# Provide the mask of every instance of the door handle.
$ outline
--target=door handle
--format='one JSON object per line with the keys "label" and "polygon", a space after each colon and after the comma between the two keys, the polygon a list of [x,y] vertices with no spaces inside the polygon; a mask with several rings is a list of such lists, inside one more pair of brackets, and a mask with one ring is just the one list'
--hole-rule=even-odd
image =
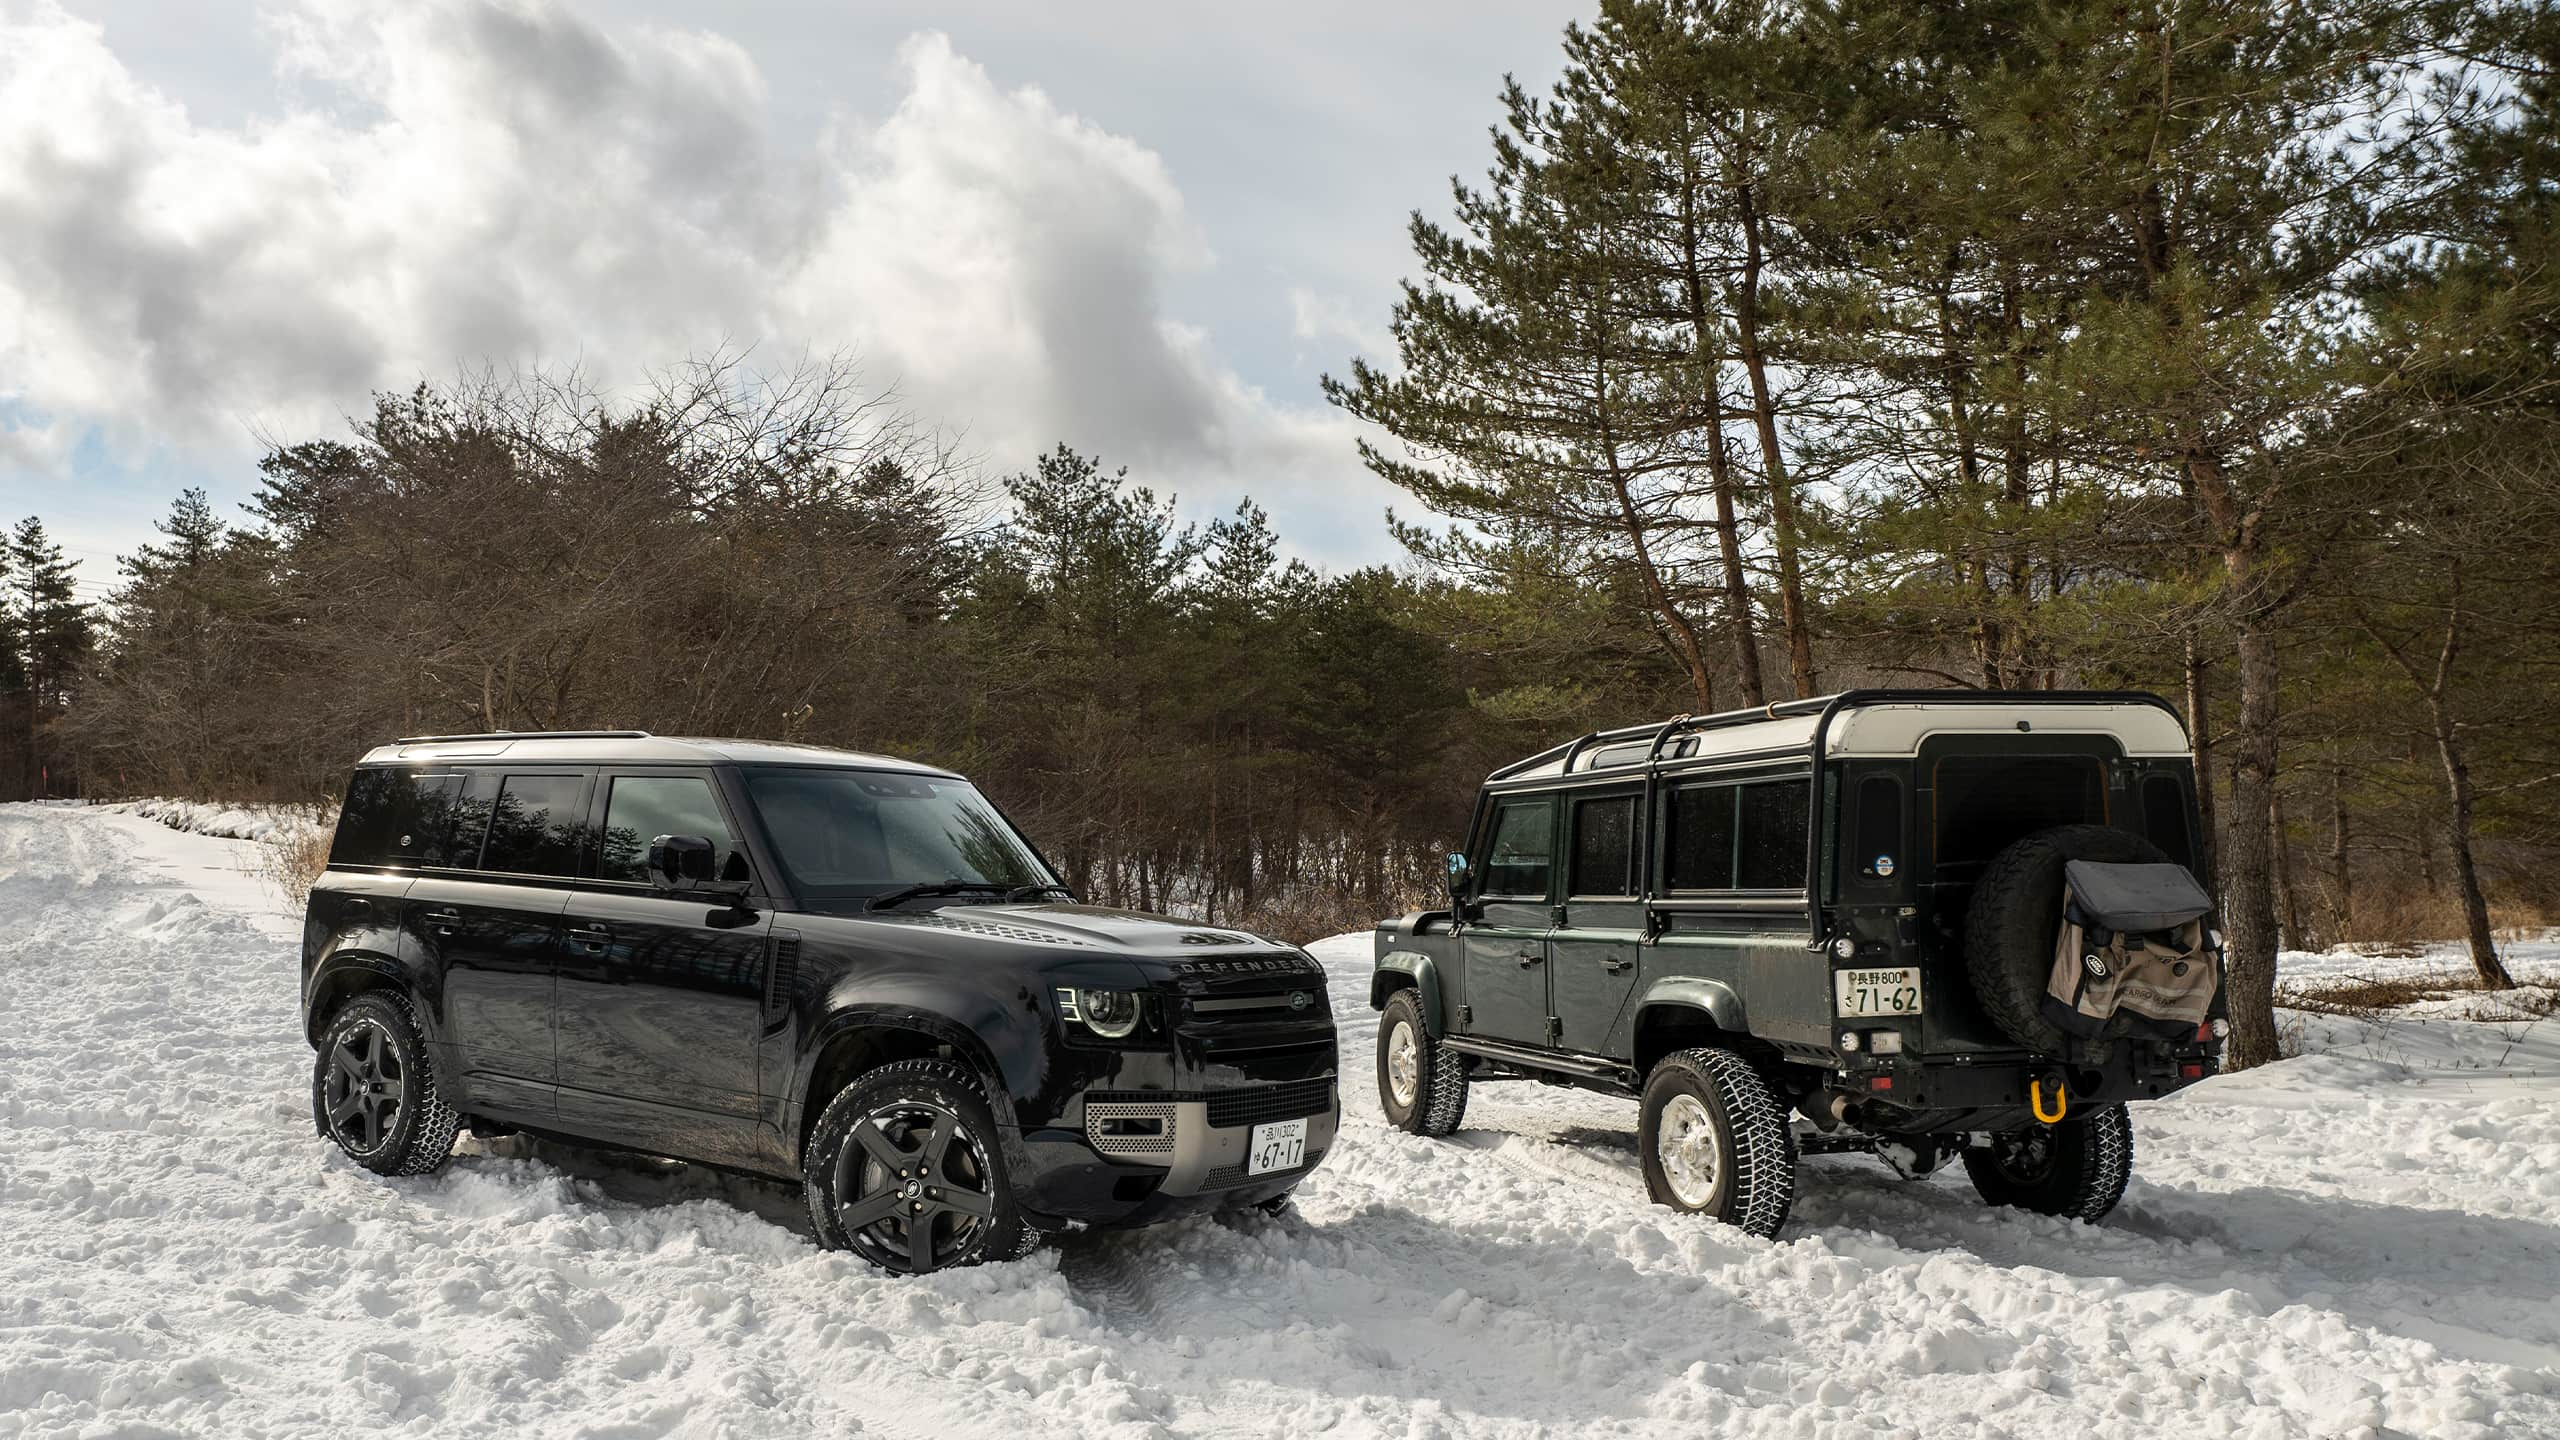
{"label": "door handle", "polygon": [[1633,967],[1634,961],[1625,957],[1612,955],[1604,958],[1602,963],[1605,971],[1610,974],[1622,973]]}
{"label": "door handle", "polygon": [[342,917],[352,919],[370,918],[375,908],[371,900],[361,897],[350,897],[343,902],[341,908]]}
{"label": "door handle", "polygon": [[588,924],[572,928],[572,938],[581,946],[594,953],[602,953],[610,946],[611,934],[610,928],[602,924]]}
{"label": "door handle", "polygon": [[450,908],[441,908],[427,912],[426,918],[438,935],[452,935],[461,918],[460,911]]}
{"label": "door handle", "polygon": [[1542,950],[1536,949],[1523,950],[1519,960],[1520,967],[1526,969],[1541,963],[1545,957]]}

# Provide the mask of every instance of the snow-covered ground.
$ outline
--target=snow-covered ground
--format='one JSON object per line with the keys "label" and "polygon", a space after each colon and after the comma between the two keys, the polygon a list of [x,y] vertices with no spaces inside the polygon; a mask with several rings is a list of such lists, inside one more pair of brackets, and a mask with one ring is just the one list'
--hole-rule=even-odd
{"label": "snow-covered ground", "polygon": [[1957,1174],[1909,1184],[1854,1156],[1811,1161],[1786,1240],[1770,1244],[1645,1204],[1625,1104],[1535,1087],[1482,1087],[1459,1136],[1426,1142],[1384,1128],[1370,1083],[1365,939],[1322,944],[1346,1030],[1348,1129],[1292,1215],[1077,1237],[1010,1264],[899,1282],[810,1244],[792,1191],[552,1147],[471,1146],[438,1176],[388,1182],[352,1167],[312,1135],[294,996],[297,922],[242,871],[244,843],[175,832],[131,813],[9,805],[0,826],[0,1436],[1298,1436],[1717,1435],[1811,1437],[2560,1436],[2560,1023],[2318,1021],[2305,1035],[2327,1051],[2139,1109],[2140,1172],[2120,1212],[2096,1229],[1983,1208]]}

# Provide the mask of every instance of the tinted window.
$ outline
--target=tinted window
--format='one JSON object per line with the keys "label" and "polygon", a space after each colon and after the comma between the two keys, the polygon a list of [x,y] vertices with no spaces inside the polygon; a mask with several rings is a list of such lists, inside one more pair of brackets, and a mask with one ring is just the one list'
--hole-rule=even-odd
{"label": "tinted window", "polygon": [[401,866],[442,863],[443,845],[463,778],[455,773],[423,774],[409,770],[369,769],[355,772],[342,807],[330,859],[337,864]]}
{"label": "tinted window", "polygon": [[1666,887],[1675,890],[1727,889],[1732,887],[1735,870],[1735,786],[1707,786],[1680,789],[1672,793],[1666,816]]}
{"label": "tinted window", "polygon": [[1482,893],[1493,895],[1546,897],[1552,857],[1553,805],[1546,797],[1502,802],[1497,806]]}
{"label": "tinted window", "polygon": [[1590,896],[1622,896],[1635,894],[1632,882],[1636,796],[1581,800],[1575,806],[1572,855],[1568,894]]}
{"label": "tinted window", "polygon": [[622,776],[611,779],[596,875],[602,880],[645,881],[647,847],[657,836],[696,835],[708,838],[723,855],[735,846],[709,782],[693,776]]}
{"label": "tinted window", "polygon": [[2192,867],[2194,858],[2187,819],[2186,791],[2174,776],[2154,775],[2144,781],[2142,791],[2147,837],[2175,862]]}
{"label": "tinted window", "polygon": [[487,807],[485,844],[477,867],[486,871],[566,877],[575,873],[578,830],[582,822],[583,777],[571,775],[504,775]]}
{"label": "tinted window", "polygon": [[2103,764],[2097,757],[2082,755],[1949,756],[1934,767],[1935,859],[1939,865],[1987,861],[2015,840],[2040,830],[2069,823],[2105,823]]}
{"label": "tinted window", "polygon": [[1804,780],[1742,786],[1739,791],[1738,889],[1799,889],[1804,887],[1808,840],[1809,786]]}
{"label": "tinted window", "polygon": [[1856,845],[1851,857],[1859,875],[1869,878],[1880,878],[1879,861],[1890,860],[1899,871],[1903,841],[1902,789],[1898,781],[1889,776],[1873,775],[1862,780],[1857,789]]}

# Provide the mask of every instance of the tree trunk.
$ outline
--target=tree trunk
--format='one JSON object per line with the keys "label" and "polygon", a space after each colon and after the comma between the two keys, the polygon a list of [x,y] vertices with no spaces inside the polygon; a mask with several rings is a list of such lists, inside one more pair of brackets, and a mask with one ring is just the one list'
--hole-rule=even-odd
{"label": "tree trunk", "polygon": [[1709,307],[1695,203],[1699,179],[1694,169],[1684,164],[1682,197],[1683,285],[1693,343],[1707,381],[1704,410],[1709,469],[1728,632],[1745,705],[1765,706],[1766,698],[1748,582],[1739,535],[1737,487],[1724,436],[1720,344],[1710,343],[1721,324]]}
{"label": "tree trunk", "polygon": [[2333,764],[2330,769],[2329,802],[2331,824],[2328,863],[2329,894],[2328,901],[2330,940],[2332,944],[2344,944],[2349,938],[2352,925],[2351,879],[2348,866],[2350,823],[2343,797],[2345,770],[2343,765]]}
{"label": "tree trunk", "polygon": [[2245,1069],[2280,1059],[2273,1004],[2278,943],[2270,827],[2278,753],[2278,662],[2272,612],[2259,553],[2259,512],[2235,492],[2217,454],[2193,452],[2188,463],[2196,494],[2215,533],[2233,606],[2239,687],[2238,711],[2232,737],[2231,823],[2221,871],[2230,1033],[2226,1062],[2230,1069]]}
{"label": "tree trunk", "polygon": [[2209,661],[2203,654],[2191,629],[2185,637],[2185,684],[2186,718],[2190,735],[2195,795],[2200,827],[2194,846],[2194,859],[2197,871],[2219,891],[2221,884],[2216,862],[2219,848],[2216,813],[2216,787],[2209,716]]}
{"label": "tree trunk", "polygon": [[2309,948],[2304,937],[2299,888],[2295,878],[2281,792],[2279,787],[2273,790],[2269,818],[2273,864],[2272,875],[2276,890],[2281,950],[2302,951]]}
{"label": "tree trunk", "polygon": [[1803,600],[1799,556],[1799,526],[1791,479],[1781,447],[1767,371],[1767,359],[1760,347],[1758,325],[1758,283],[1762,262],[1761,221],[1752,184],[1746,181],[1735,188],[1745,248],[1736,312],[1738,346],[1752,392],[1752,412],[1771,496],[1773,543],[1778,565],[1782,622],[1788,642],[1792,685],[1798,699],[1818,693],[1812,654],[1808,618]]}

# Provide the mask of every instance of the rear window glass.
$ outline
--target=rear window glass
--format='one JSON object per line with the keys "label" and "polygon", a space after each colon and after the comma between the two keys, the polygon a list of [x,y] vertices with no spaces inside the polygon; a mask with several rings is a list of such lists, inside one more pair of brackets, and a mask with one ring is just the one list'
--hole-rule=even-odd
{"label": "rear window glass", "polygon": [[1900,783],[1892,776],[1872,775],[1861,780],[1857,788],[1856,847],[1851,857],[1859,876],[1871,879],[1886,877],[1898,869],[1903,833],[1902,791]]}
{"label": "rear window glass", "polygon": [[1575,807],[1573,850],[1569,879],[1569,894],[1586,896],[1624,896],[1633,894],[1634,822],[1637,800],[1633,795],[1578,801]]}
{"label": "rear window glass", "polygon": [[442,863],[443,844],[463,777],[456,773],[428,773],[391,769],[363,769],[354,773],[341,811],[330,856],[331,863],[364,866],[401,866]]}
{"label": "rear window glass", "polygon": [[2016,840],[2052,826],[2106,822],[2104,765],[2098,757],[2086,755],[1987,755],[1946,757],[1934,768],[1934,859],[1939,866],[1987,861]]}
{"label": "rear window glass", "polygon": [[470,841],[476,832],[485,831],[485,844],[479,848],[476,868],[494,872],[566,877],[575,874],[578,830],[583,820],[584,778],[577,775],[504,775],[491,787],[488,776],[476,776],[458,816],[450,864],[468,869],[474,865]]}
{"label": "rear window glass", "polygon": [[1808,843],[1809,783],[1798,781],[1739,786],[1738,889],[1799,889],[1804,886]]}
{"label": "rear window glass", "polygon": [[1666,816],[1666,887],[1673,890],[1800,889],[1804,884],[1810,798],[1808,781],[1788,780],[1745,784],[1690,787],[1673,792]]}
{"label": "rear window glass", "polygon": [[2174,776],[2154,775],[2144,781],[2142,788],[2146,836],[2175,862],[2192,867],[2195,859],[2187,819],[2186,790]]}
{"label": "rear window glass", "polygon": [[1497,808],[1482,894],[1546,897],[1552,859],[1554,806],[1546,797],[1531,800],[1502,802]]}
{"label": "rear window glass", "polygon": [[1667,807],[1665,844],[1667,888],[1674,890],[1726,889],[1732,887],[1734,871],[1735,786],[1688,787],[1674,792]]}

